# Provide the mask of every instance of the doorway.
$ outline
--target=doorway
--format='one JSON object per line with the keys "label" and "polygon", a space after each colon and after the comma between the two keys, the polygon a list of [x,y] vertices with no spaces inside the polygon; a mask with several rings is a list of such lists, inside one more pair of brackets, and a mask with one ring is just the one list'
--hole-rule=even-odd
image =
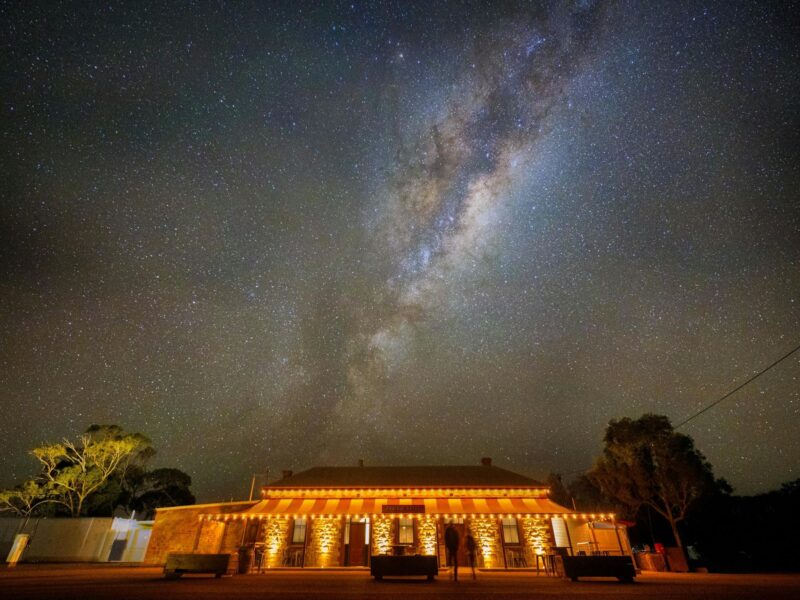
{"label": "doorway", "polygon": [[[456,557],[457,563],[459,567],[464,567],[469,566],[468,555],[466,547],[466,536],[467,528],[463,519],[451,519],[443,523],[445,532],[447,528],[451,523],[459,535],[459,546]],[[446,565],[451,566],[450,553],[445,546],[446,558]],[[444,540],[444,533],[441,539]]]}
{"label": "doorway", "polygon": [[347,523],[345,535],[345,549],[346,559],[345,564],[348,566],[367,566],[368,562],[369,550],[368,542],[369,530],[368,522],[364,519],[359,520],[353,519]]}

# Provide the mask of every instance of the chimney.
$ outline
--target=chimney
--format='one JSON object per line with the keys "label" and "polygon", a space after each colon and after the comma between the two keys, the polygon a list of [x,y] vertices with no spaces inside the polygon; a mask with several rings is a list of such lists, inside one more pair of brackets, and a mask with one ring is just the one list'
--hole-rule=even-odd
{"label": "chimney", "polygon": [[293,473],[293,471],[291,470],[283,470],[282,473],[282,478],[286,479],[291,477]]}
{"label": "chimney", "polygon": [[491,467],[492,465],[492,459],[489,457],[485,457],[481,458],[481,464],[486,467]]}
{"label": "chimney", "polygon": [[363,459],[359,459],[358,462],[358,466],[360,467],[364,467],[364,461]]}

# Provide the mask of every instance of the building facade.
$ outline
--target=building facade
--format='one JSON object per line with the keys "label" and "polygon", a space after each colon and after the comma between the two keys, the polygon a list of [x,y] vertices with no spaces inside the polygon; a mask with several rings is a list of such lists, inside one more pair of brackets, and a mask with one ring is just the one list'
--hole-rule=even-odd
{"label": "building facade", "polygon": [[465,566],[468,561],[464,540],[468,531],[475,538],[477,567],[490,569],[545,568],[545,557],[554,554],[630,554],[626,530],[609,514],[582,514],[550,501],[547,487],[529,478],[492,465],[490,459],[483,459],[480,466],[385,467],[316,467],[300,473],[284,472],[283,477],[263,488],[260,501],[167,508],[157,512],[146,562],[162,564],[168,552],[231,553],[235,569],[238,560],[247,561],[249,571],[284,568],[368,567],[370,555],[397,554],[437,555],[441,567],[451,562],[444,544],[444,530],[452,523],[463,540],[456,561]]}

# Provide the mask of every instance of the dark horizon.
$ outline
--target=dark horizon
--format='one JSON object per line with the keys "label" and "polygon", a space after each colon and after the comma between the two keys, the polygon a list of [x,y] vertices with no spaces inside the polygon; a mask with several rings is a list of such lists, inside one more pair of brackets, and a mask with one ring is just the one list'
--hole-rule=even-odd
{"label": "dark horizon", "polygon": [[[198,501],[246,497],[252,474],[327,465],[475,464],[486,455],[498,466],[542,480],[549,471],[571,473],[592,465],[608,420],[659,412],[678,424],[800,343],[800,52],[797,3],[702,3],[578,2],[574,4],[350,2],[206,5],[13,3],[3,4],[2,139],[0,161],[6,181],[0,206],[0,399],[1,487],[17,484],[36,470],[27,452],[38,443],[77,435],[93,423],[114,423],[149,436],[158,452],[154,464],[181,468],[192,476]],[[763,492],[800,477],[800,360],[797,354],[682,429],[740,494]]]}

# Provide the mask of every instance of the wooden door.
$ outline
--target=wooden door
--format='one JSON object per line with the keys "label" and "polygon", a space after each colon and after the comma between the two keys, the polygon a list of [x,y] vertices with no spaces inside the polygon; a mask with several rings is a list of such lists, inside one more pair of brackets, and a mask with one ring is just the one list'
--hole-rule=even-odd
{"label": "wooden door", "polygon": [[365,523],[357,523],[351,522],[349,534],[349,559],[348,564],[351,566],[362,566],[366,564],[365,541],[365,533],[366,527]]}

